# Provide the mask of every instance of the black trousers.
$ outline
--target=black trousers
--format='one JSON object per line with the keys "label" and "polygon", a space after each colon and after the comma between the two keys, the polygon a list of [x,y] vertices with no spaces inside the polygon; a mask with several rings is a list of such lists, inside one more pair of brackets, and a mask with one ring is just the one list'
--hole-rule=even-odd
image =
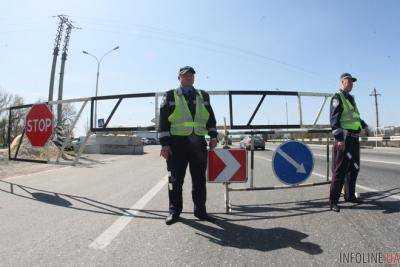
{"label": "black trousers", "polygon": [[[358,138],[347,136],[345,142],[345,150],[343,151],[339,150],[337,146],[337,142],[334,143],[333,148],[333,154],[332,158],[333,162],[332,167],[332,180],[330,190],[330,202],[336,204],[338,203],[343,186],[344,184],[345,193],[344,200],[351,200],[355,198],[355,192],[356,182],[359,170],[360,164],[360,147]],[[350,160],[349,155],[352,155]],[[358,170],[355,165],[355,163],[358,167]]]}
{"label": "black trousers", "polygon": [[182,188],[188,164],[192,180],[192,197],[194,205],[194,213],[201,215],[206,213],[206,179],[207,157],[207,144],[204,137],[194,136],[189,136],[187,137],[173,137],[171,144],[172,155],[167,162],[168,171],[170,171],[169,184],[168,183],[169,193],[169,210],[170,214],[179,215],[182,211],[183,206],[182,195]]}

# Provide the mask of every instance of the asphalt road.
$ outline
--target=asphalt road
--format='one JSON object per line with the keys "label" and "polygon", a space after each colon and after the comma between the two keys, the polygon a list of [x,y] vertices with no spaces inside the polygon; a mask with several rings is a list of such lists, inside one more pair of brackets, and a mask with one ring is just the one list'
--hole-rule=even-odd
{"label": "asphalt road", "polygon": [[[235,265],[281,265],[285,266],[336,265],[343,263],[343,255],[347,253],[400,253],[400,151],[392,150],[362,150],[362,159],[357,191],[364,200],[363,205],[341,203],[342,209],[340,213],[329,211],[327,203],[329,185],[269,191],[231,192],[232,214],[225,214],[223,185],[208,184],[208,210],[216,219],[214,223],[198,221],[193,215],[190,188],[190,177],[186,177],[184,188],[184,211],[181,221],[171,226],[165,225],[164,220],[167,213],[167,192],[165,163],[158,157],[158,147],[148,147],[144,156],[104,156],[102,162],[80,167],[69,167],[0,180],[0,266],[7,266],[102,266],[121,265],[125,266],[148,265]],[[255,186],[280,185],[271,170],[272,151],[257,151],[255,159]],[[325,167],[324,147],[312,146],[315,157],[314,175],[308,181],[324,181]]]}

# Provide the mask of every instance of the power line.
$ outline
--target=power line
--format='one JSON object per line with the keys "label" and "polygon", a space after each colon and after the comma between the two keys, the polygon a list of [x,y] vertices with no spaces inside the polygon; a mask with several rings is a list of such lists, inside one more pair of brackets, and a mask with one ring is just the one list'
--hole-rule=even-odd
{"label": "power line", "polygon": [[[169,41],[176,41],[176,39],[199,43],[203,45],[214,46],[233,51],[237,52],[243,55],[246,55],[251,57],[269,61],[291,69],[315,76],[324,77],[319,73],[308,70],[302,67],[295,64],[289,63],[285,61],[271,57],[246,49],[209,40],[200,37],[192,36],[186,34],[173,31],[145,25],[137,24],[130,24],[128,27],[124,25],[116,23],[115,24],[116,20],[107,20],[98,18],[94,18],[78,17],[81,19],[95,21],[101,20],[104,21],[111,21],[111,23],[86,22],[89,24],[100,26],[119,28],[121,32],[126,32],[127,29],[130,30],[129,26],[139,28],[143,31],[154,34],[163,35],[169,38],[173,39]],[[144,36],[142,37],[148,38],[148,36]]]}

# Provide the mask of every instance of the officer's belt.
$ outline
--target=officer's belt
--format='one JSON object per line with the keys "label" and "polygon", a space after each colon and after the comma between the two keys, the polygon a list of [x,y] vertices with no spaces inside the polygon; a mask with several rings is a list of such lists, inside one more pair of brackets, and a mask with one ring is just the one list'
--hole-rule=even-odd
{"label": "officer's belt", "polygon": [[361,137],[360,136],[360,134],[358,133],[354,133],[348,132],[347,131],[346,136],[357,138]]}

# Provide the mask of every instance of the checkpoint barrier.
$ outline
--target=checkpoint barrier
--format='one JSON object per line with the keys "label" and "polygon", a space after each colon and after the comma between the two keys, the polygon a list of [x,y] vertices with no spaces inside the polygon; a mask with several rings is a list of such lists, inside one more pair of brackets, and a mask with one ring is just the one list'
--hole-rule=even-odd
{"label": "checkpoint barrier", "polygon": [[[61,100],[41,103],[49,105],[50,110],[56,110],[53,105],[61,105],[70,103],[81,104],[76,116],[70,124],[67,136],[54,136],[61,130],[55,121],[53,121],[54,130],[52,135],[53,143],[57,144],[59,150],[55,160],[47,159],[40,159],[20,158],[18,155],[23,138],[27,133],[26,131],[27,127],[23,126],[22,134],[15,152],[11,153],[10,147],[11,141],[11,129],[15,117],[12,113],[25,109],[33,108],[34,104],[23,105],[6,108],[0,111],[6,110],[9,112],[7,142],[9,148],[8,153],[10,160],[14,160],[44,163],[68,164],[71,162],[63,162],[60,160],[66,147],[71,141],[72,137],[71,134],[75,127],[78,120],[81,116],[84,109],[90,104],[90,129],[86,132],[84,140],[80,142],[78,150],[72,164],[77,164],[90,135],[97,133],[148,131],[157,129],[158,123],[159,98],[163,96],[165,92],[153,92],[149,93],[141,93],[113,95]],[[229,101],[229,119],[230,125],[227,127],[231,130],[260,129],[279,129],[284,128],[291,129],[312,128],[321,127],[321,125],[316,125],[326,101],[333,94],[306,92],[284,91],[270,91],[262,90],[258,91],[252,90],[228,90],[226,91],[208,91],[211,96],[227,96]],[[252,122],[261,105],[268,96],[290,96],[297,97],[298,101],[299,124],[271,125],[266,124],[260,125],[253,125]],[[154,124],[149,126],[141,127],[129,126],[125,127],[110,127],[110,122],[121,103],[124,99],[141,98],[147,98],[151,98],[154,102]],[[239,125],[234,122],[233,115],[233,98],[243,95],[261,97],[248,123],[244,125]],[[302,96],[322,97],[325,98],[313,124],[309,125],[303,124],[301,101]],[[103,101],[106,100],[117,100],[117,101],[106,120],[102,122],[101,126],[94,122],[96,117],[94,111],[98,101]],[[45,149],[50,147],[52,142],[47,142],[44,146]],[[219,130],[223,126],[217,126]],[[54,137],[58,139],[54,141]]]}

